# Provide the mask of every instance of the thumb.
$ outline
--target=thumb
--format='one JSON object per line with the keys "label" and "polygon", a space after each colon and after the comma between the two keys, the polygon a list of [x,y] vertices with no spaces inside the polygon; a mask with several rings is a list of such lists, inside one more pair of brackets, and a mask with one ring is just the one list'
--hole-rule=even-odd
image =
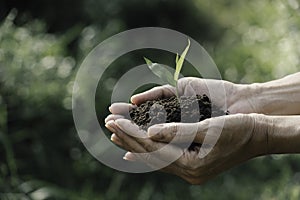
{"label": "thumb", "polygon": [[160,98],[165,98],[170,97],[175,95],[175,88],[169,85],[164,85],[162,86],[158,86],[151,89],[142,93],[137,94],[132,96],[131,98],[131,102],[134,104],[138,105],[145,102],[150,100],[154,100]]}
{"label": "thumb", "polygon": [[148,132],[147,133],[150,139],[154,140],[155,141],[165,142],[170,143],[168,142],[181,143],[187,143],[195,141],[196,142],[203,142],[198,140],[205,137],[199,137],[199,134],[203,134],[198,131],[198,123],[164,123],[166,124],[162,124],[154,125],[148,128]]}

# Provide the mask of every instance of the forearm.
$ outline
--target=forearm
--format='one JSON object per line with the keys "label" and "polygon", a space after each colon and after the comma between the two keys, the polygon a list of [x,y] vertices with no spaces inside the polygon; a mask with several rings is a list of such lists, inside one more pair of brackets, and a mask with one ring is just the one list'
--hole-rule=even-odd
{"label": "forearm", "polygon": [[264,83],[253,84],[253,88],[254,87],[258,88],[254,98],[256,98],[257,104],[261,113],[268,114],[276,114],[285,115],[300,114],[300,72],[285,77],[281,79],[276,80]]}
{"label": "forearm", "polygon": [[272,126],[270,126],[269,131],[268,139],[267,143],[268,147],[268,153],[270,154],[291,153],[300,153],[300,115],[295,115],[297,116],[268,116],[268,117],[272,123]]}

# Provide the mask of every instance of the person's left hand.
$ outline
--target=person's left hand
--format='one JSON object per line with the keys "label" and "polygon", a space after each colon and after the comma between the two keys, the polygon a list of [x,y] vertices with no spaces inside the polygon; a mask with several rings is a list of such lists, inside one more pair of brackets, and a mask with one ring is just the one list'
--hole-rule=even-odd
{"label": "person's left hand", "polygon": [[[110,109],[114,114],[107,117],[106,122],[106,127],[114,133],[111,138],[113,142],[128,151],[123,159],[134,161],[141,161],[155,167],[160,161],[163,162],[177,156],[180,157],[174,162],[161,170],[179,176],[193,184],[200,184],[212,178],[218,174],[224,171],[250,159],[268,153],[267,138],[272,130],[272,121],[267,116],[259,114],[238,114],[212,118],[196,123],[171,123],[154,125],[148,129],[148,132],[140,129],[139,127],[123,117],[121,111],[129,108],[130,104],[115,104]],[[183,149],[176,145],[168,144],[171,141],[180,144],[191,140],[192,136],[193,142],[203,144],[203,148]],[[149,154],[138,156],[132,153],[145,153],[157,150],[165,146],[167,151],[157,154]],[[177,135],[175,142],[171,140]],[[222,120],[226,121],[222,127]],[[201,158],[202,154],[207,156]],[[207,155],[206,152],[211,150]]]}

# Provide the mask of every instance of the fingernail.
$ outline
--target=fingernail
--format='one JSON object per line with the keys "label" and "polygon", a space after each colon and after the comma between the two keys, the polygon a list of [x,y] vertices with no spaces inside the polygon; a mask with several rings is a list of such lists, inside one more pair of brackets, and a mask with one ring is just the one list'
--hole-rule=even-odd
{"label": "fingernail", "polygon": [[131,97],[131,102],[136,96],[138,95],[134,95],[132,96]]}
{"label": "fingernail", "polygon": [[136,160],[134,155],[130,152],[127,152],[123,157],[124,160],[131,161],[135,161]]}
{"label": "fingernail", "polygon": [[113,133],[113,135],[112,133],[110,140],[111,138],[111,141],[117,142],[118,140],[117,136]]}
{"label": "fingernail", "polygon": [[134,95],[130,98],[131,104],[132,102],[135,106],[136,102],[137,104],[136,100],[136,96],[138,95]]}
{"label": "fingernail", "polygon": [[113,129],[114,123],[113,121],[108,121],[105,125],[106,129],[107,128],[112,132],[116,132],[116,130],[114,127]]}
{"label": "fingernail", "polygon": [[148,136],[150,137],[154,136],[160,132],[163,127],[163,125],[156,125],[154,126],[149,128],[148,131]]}

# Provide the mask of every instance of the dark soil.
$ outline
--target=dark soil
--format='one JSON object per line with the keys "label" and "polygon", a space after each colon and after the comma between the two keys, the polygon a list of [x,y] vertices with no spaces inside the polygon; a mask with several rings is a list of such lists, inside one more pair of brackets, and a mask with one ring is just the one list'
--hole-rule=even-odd
{"label": "dark soil", "polygon": [[[130,111],[131,120],[145,130],[149,127],[155,124],[164,123],[176,122],[193,123],[198,122],[204,120],[213,116],[219,116],[229,114],[212,104],[209,98],[205,95],[199,95],[192,97],[184,96],[180,97],[180,104],[176,96],[164,99],[159,99],[151,101],[148,101],[140,105],[136,108]],[[189,148],[194,148],[197,144],[193,143]]]}

